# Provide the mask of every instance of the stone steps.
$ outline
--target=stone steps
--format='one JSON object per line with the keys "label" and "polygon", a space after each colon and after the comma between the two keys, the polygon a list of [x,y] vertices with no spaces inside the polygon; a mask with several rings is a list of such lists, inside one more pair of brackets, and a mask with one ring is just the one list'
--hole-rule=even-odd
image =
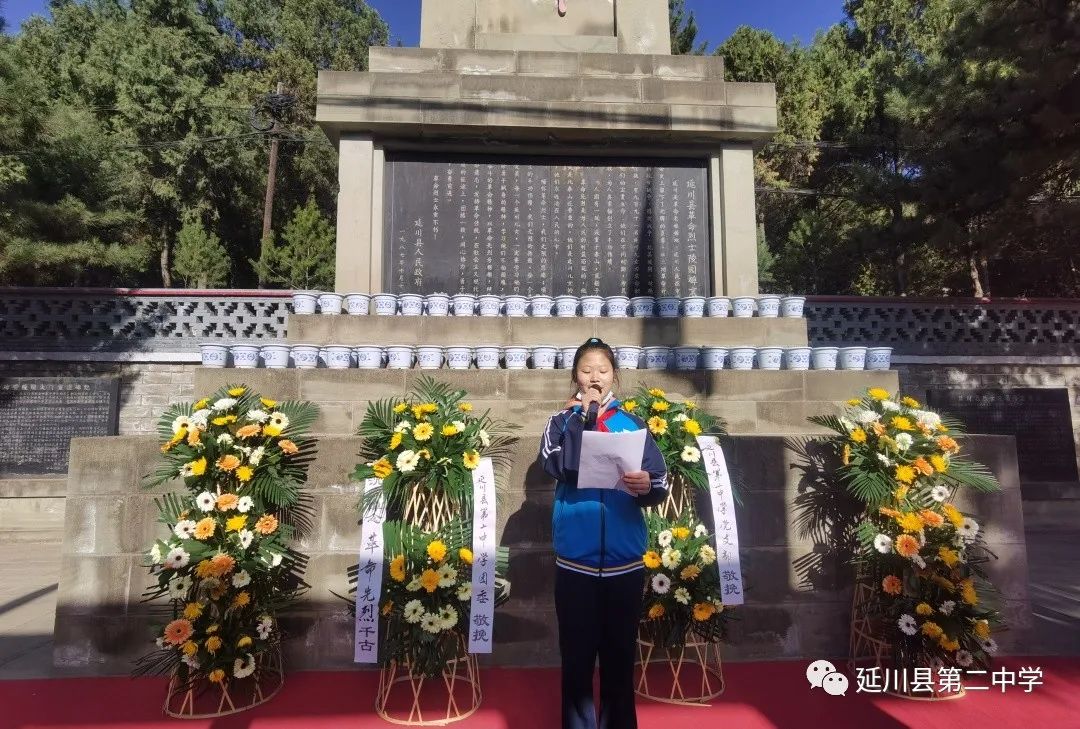
{"label": "stone steps", "polygon": [[598,336],[612,345],[653,346],[807,346],[806,320],[793,318],[599,318],[467,317],[311,315],[289,315],[287,340],[292,343],[358,345],[363,344],[446,345],[536,345],[577,346],[590,337]]}

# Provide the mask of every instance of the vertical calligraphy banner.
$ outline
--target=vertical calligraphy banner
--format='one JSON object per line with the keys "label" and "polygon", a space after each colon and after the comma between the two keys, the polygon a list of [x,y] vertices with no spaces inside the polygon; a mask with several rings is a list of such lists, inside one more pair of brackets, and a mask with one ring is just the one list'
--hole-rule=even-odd
{"label": "vertical calligraphy banner", "polygon": [[496,492],[492,461],[485,457],[473,472],[474,494],[472,590],[470,616],[469,653],[492,653],[493,619],[495,597],[496,553]]}
{"label": "vertical calligraphy banner", "polygon": [[724,455],[716,436],[698,436],[697,440],[708,476],[710,496],[712,506],[717,556],[717,568],[721,579],[722,601],[725,605],[740,605],[744,603],[743,588],[739,550],[739,542],[731,480]]}
{"label": "vertical calligraphy banner", "polygon": [[[381,594],[384,556],[384,544],[383,525],[385,521],[385,506],[381,497],[376,504],[364,513],[362,527],[356,600],[354,663],[378,663],[378,638],[380,611],[379,607]],[[369,493],[381,487],[381,479],[370,478],[365,481],[364,489],[365,503]]]}

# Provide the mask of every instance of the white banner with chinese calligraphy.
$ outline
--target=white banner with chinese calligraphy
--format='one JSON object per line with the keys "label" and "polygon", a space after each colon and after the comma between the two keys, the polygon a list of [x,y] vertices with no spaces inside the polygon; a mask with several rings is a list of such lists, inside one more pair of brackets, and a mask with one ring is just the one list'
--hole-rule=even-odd
{"label": "white banner with chinese calligraphy", "polygon": [[[385,506],[382,498],[363,515],[356,601],[354,663],[377,663],[378,659],[380,604],[384,559],[384,543],[383,526],[385,519]],[[364,485],[365,503],[368,494],[381,486],[381,479],[369,478]]]}
{"label": "white banner with chinese calligraphy", "polygon": [[724,455],[717,438],[713,436],[698,436],[697,440],[708,477],[713,516],[718,569],[721,583],[722,601],[725,605],[740,605],[744,603],[743,589],[739,549],[739,542],[731,480]]}
{"label": "white banner with chinese calligraphy", "polygon": [[470,616],[469,653],[492,653],[496,565],[496,492],[492,461],[485,457],[473,472],[474,493],[472,591]]}

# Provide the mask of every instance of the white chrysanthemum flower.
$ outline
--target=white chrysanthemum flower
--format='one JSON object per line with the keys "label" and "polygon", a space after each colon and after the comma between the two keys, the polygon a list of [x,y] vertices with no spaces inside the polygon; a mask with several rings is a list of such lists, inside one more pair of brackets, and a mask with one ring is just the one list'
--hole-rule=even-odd
{"label": "white chrysanthemum flower", "polygon": [[208,491],[204,491],[196,497],[196,506],[203,512],[210,512],[214,510],[216,503],[216,496]]}
{"label": "white chrysanthemum flower", "polygon": [[437,574],[439,578],[437,587],[444,588],[454,587],[457,577],[457,570],[453,568],[450,564],[444,564],[438,569]]}
{"label": "white chrysanthemum flower", "polygon": [[664,530],[659,533],[657,538],[658,544],[662,547],[669,547],[672,542],[673,536],[671,530]]}
{"label": "white chrysanthemum flower", "polygon": [[241,547],[246,550],[251,544],[254,538],[254,532],[247,529],[242,529],[238,534]]}
{"label": "white chrysanthemum flower", "polygon": [[858,425],[850,419],[846,417],[841,417],[840,422],[847,432],[850,433],[857,429]]}
{"label": "white chrysanthemum flower", "polygon": [[897,622],[898,626],[903,633],[909,636],[915,635],[918,629],[916,621],[914,617],[908,614],[903,614]]}
{"label": "white chrysanthemum flower", "polygon": [[672,418],[672,422],[684,422],[690,419],[685,413],[679,413]]}
{"label": "white chrysanthemum flower", "polygon": [[162,563],[163,559],[163,554],[159,544],[155,543],[151,548],[149,554],[152,564],[156,565]]}
{"label": "white chrysanthemum flower", "polygon": [[241,679],[250,676],[254,673],[256,665],[255,659],[253,655],[249,653],[242,659],[238,658],[234,660],[233,671],[234,678]]}
{"label": "white chrysanthemum flower", "polygon": [[420,600],[415,599],[406,603],[403,609],[403,615],[406,621],[411,624],[419,623],[424,614],[424,608]]}
{"label": "white chrysanthemum flower", "polygon": [[700,450],[697,448],[689,445],[684,447],[680,456],[682,461],[694,463],[699,462],[701,457]]}
{"label": "white chrysanthemum flower", "polygon": [[931,430],[936,430],[941,423],[941,417],[936,413],[928,411],[917,411],[912,412],[916,418],[916,422],[919,427]]}
{"label": "white chrysanthemum flower", "polygon": [[999,649],[998,645],[994,639],[989,638],[984,640],[980,640],[979,642],[981,649],[989,655],[995,655]]}
{"label": "white chrysanthemum flower", "polygon": [[289,426],[290,422],[289,418],[283,412],[275,412],[270,414],[268,421],[269,426],[284,430]]}
{"label": "white chrysanthemum flower", "polygon": [[244,587],[251,583],[251,577],[246,570],[241,570],[232,576],[231,580],[233,587],[240,588]]}
{"label": "white chrysanthemum flower", "polygon": [[942,603],[939,607],[939,612],[946,616],[950,615],[956,606],[956,602],[952,600],[949,600]]}
{"label": "white chrysanthemum flower", "polygon": [[671,582],[670,578],[664,574],[660,573],[653,576],[651,582],[651,586],[653,591],[658,594],[665,594],[670,590]]}
{"label": "white chrysanthemum flower", "polygon": [[273,567],[277,567],[281,565],[283,561],[283,553],[272,552],[269,564]]}
{"label": "white chrysanthemum flower", "polygon": [[710,600],[718,612],[722,612],[725,608],[724,604],[723,604],[721,599],[715,597]]}
{"label": "white chrysanthemum flower", "polygon": [[901,409],[901,405],[891,400],[885,400],[880,402],[883,410],[889,412],[899,412]]}
{"label": "white chrysanthemum flower", "polygon": [[459,433],[464,432],[466,428],[466,424],[462,421],[456,420],[451,423],[456,429]]}
{"label": "white chrysanthemum flower", "polygon": [[682,556],[680,550],[666,549],[662,554],[661,559],[663,566],[669,569],[675,569],[680,564]]}
{"label": "white chrysanthemum flower", "polygon": [[902,452],[904,452],[911,448],[913,444],[913,437],[907,433],[900,433],[894,438],[898,449]]}
{"label": "white chrysanthemum flower", "polygon": [[193,656],[189,656],[185,655],[180,660],[192,670],[197,670],[200,668],[200,664],[198,660]]}
{"label": "white chrysanthemum flower", "polygon": [[440,626],[442,630],[448,630],[454,627],[457,623],[459,618],[458,612],[453,606],[444,606],[439,609],[438,616],[440,620]]}
{"label": "white chrysanthemum flower", "polygon": [[958,534],[969,540],[975,538],[979,531],[979,524],[973,519],[969,517],[965,517],[957,530]]}
{"label": "white chrysanthemum flower", "polygon": [[694,537],[699,538],[704,536],[708,534],[708,531],[704,524],[698,524],[694,531]]}
{"label": "white chrysanthemum flower", "polygon": [[425,631],[432,634],[437,634],[441,629],[441,622],[437,614],[431,613],[425,613],[420,620],[420,626]]}
{"label": "white chrysanthemum flower", "polygon": [[460,601],[467,601],[471,599],[472,591],[472,586],[470,582],[465,582],[458,586],[456,593],[457,599]]}
{"label": "white chrysanthemum flower", "polygon": [[253,467],[258,466],[265,453],[265,447],[259,446],[248,454],[249,464]]}
{"label": "white chrysanthemum flower", "polygon": [[179,471],[179,475],[184,478],[188,478],[194,476],[193,466],[191,462],[187,462],[189,463],[182,464]]}
{"label": "white chrysanthemum flower", "polygon": [[894,464],[892,460],[888,458],[885,454],[881,453],[877,453],[876,455],[878,459],[884,466],[888,467],[892,467]]}
{"label": "white chrysanthemum flower", "polygon": [[191,418],[187,416],[181,415],[174,419],[172,426],[172,430],[174,435],[178,434],[181,430],[188,430],[192,427]]}
{"label": "white chrysanthemum flower", "polygon": [[854,414],[855,420],[860,424],[864,426],[869,425],[880,420],[880,414],[874,411],[864,409]]}
{"label": "white chrysanthemum flower", "polygon": [[261,409],[252,409],[245,415],[246,419],[260,424],[264,423],[269,417],[269,413]]}
{"label": "white chrysanthemum flower", "polygon": [[273,620],[268,616],[263,616],[256,628],[258,636],[261,640],[266,640],[272,632],[273,628]]}
{"label": "white chrysanthemum flower", "polygon": [[707,566],[713,564],[716,560],[716,554],[714,549],[709,545],[707,544],[702,546],[699,552],[699,558],[702,564]]}
{"label": "white chrysanthemum flower", "polygon": [[220,411],[225,411],[233,407],[237,401],[231,398],[223,398],[216,401],[211,407],[212,410],[222,412]]}
{"label": "white chrysanthemum flower", "polygon": [[416,452],[411,450],[407,450],[399,454],[396,460],[396,465],[398,470],[403,473],[408,473],[414,471],[419,462],[421,456]]}
{"label": "white chrysanthemum flower", "polygon": [[208,409],[202,409],[195,411],[190,417],[191,427],[203,430],[207,429],[209,417],[212,412]]}
{"label": "white chrysanthemum flower", "polygon": [[168,594],[171,599],[184,599],[191,587],[192,583],[191,579],[187,577],[181,576],[171,581],[168,586]]}
{"label": "white chrysanthemum flower", "polygon": [[174,534],[181,539],[189,539],[193,538],[196,522],[192,520],[183,519],[177,522],[173,529]]}
{"label": "white chrysanthemum flower", "polygon": [[234,439],[230,434],[226,433],[221,433],[216,439],[217,444],[223,446],[230,446],[234,443]]}
{"label": "white chrysanthemum flower", "polygon": [[166,556],[164,561],[165,567],[172,569],[180,569],[187,566],[190,560],[190,554],[178,546],[170,550]]}
{"label": "white chrysanthemum flower", "polygon": [[241,513],[248,513],[253,508],[254,504],[253,499],[248,496],[243,496],[238,499],[237,510]]}
{"label": "white chrysanthemum flower", "polygon": [[956,652],[955,659],[958,666],[966,668],[970,666],[973,662],[973,656],[969,651],[960,649]]}
{"label": "white chrysanthemum flower", "polygon": [[394,432],[403,433],[411,429],[413,424],[408,420],[404,420],[394,427]]}
{"label": "white chrysanthemum flower", "polygon": [[930,495],[933,500],[939,503],[942,503],[948,499],[951,490],[947,487],[942,485],[938,485],[933,488]]}
{"label": "white chrysanthemum flower", "polygon": [[893,542],[892,538],[885,534],[878,534],[874,540],[874,546],[877,551],[882,554],[890,554],[893,548]]}
{"label": "white chrysanthemum flower", "polygon": [[414,577],[406,586],[407,591],[416,592],[423,588],[423,586],[419,578],[420,577]]}
{"label": "white chrysanthemum flower", "polygon": [[680,587],[675,590],[674,597],[676,601],[684,605],[688,605],[690,601],[690,593],[685,587]]}
{"label": "white chrysanthemum flower", "polygon": [[155,639],[155,645],[160,649],[164,649],[165,647],[164,639],[161,637],[159,637]]}

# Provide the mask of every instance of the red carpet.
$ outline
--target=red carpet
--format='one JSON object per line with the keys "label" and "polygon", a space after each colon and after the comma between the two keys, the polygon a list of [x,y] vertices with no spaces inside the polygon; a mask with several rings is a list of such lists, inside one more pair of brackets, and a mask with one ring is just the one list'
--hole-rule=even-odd
{"label": "red carpet", "polygon": [[[998,665],[1014,671],[1025,665],[1043,668],[1043,684],[1027,694],[1022,687],[970,692],[962,699],[933,703],[910,701],[879,695],[857,694],[853,679],[847,696],[833,696],[809,687],[805,675],[808,661],[726,664],[727,692],[709,707],[679,707],[638,699],[640,729],[722,728],[735,729],[803,728],[808,729],[889,729],[907,727],[922,729],[1032,729],[1036,727],[1080,727],[1080,658],[1004,658]],[[137,729],[163,727],[279,729],[285,727],[316,729],[335,727],[362,729],[391,727],[374,715],[372,708],[377,676],[374,672],[334,672],[289,674],[284,689],[271,702],[246,713],[221,719],[178,722],[161,715],[164,681],[149,679],[132,680],[124,678],[0,681],[0,728],[5,729],[80,727]],[[534,669],[482,669],[484,701],[476,715],[455,725],[469,729],[559,729],[558,671]]]}

